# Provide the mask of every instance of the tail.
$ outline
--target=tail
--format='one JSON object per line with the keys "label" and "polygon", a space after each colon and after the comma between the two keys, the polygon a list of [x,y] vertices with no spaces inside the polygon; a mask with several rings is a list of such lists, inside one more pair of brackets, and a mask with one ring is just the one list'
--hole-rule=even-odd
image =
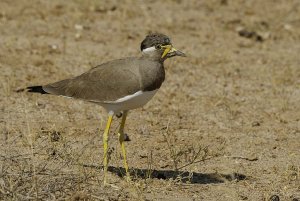
{"label": "tail", "polygon": [[16,90],[16,92],[22,92],[24,91],[33,93],[48,94],[50,94],[44,90],[42,86],[32,86],[25,88]]}

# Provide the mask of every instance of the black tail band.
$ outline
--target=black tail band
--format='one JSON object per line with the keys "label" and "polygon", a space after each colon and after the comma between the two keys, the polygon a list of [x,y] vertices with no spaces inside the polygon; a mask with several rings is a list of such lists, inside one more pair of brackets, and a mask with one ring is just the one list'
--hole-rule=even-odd
{"label": "black tail band", "polygon": [[50,94],[48,93],[46,91],[45,92],[42,86],[29,86],[31,87],[27,87],[27,92],[37,93],[44,94]]}

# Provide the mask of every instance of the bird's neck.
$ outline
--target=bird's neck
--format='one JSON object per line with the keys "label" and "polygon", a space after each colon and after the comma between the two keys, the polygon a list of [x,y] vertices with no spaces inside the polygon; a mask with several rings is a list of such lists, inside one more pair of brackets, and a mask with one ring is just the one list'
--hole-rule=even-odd
{"label": "bird's neck", "polygon": [[143,53],[141,57],[143,58],[147,58],[146,59],[155,61],[163,63],[165,60],[166,59],[161,58],[161,55],[157,54],[147,54]]}

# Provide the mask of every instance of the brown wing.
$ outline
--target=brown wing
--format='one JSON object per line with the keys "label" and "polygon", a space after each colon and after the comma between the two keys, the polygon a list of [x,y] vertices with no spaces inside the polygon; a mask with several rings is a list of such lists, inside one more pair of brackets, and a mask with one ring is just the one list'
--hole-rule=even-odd
{"label": "brown wing", "polygon": [[47,92],[51,94],[59,95],[81,99],[94,102],[113,101],[123,97],[127,95],[133,94],[141,89],[141,82],[139,74],[139,64],[134,59],[126,58],[128,59],[117,60],[103,64],[93,68],[87,72],[79,76],[69,79],[64,80],[43,86],[43,89]]}

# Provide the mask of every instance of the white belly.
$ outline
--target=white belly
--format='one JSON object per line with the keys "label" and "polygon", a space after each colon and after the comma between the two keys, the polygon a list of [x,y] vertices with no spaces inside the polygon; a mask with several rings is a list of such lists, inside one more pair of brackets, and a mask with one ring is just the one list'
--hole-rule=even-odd
{"label": "white belly", "polygon": [[110,101],[99,103],[101,106],[105,108],[108,112],[112,112],[115,114],[125,110],[129,110],[134,109],[141,107],[147,103],[155,94],[158,91],[156,90],[152,91],[148,91],[144,92],[143,91],[139,91],[131,95],[126,96],[115,101]]}

